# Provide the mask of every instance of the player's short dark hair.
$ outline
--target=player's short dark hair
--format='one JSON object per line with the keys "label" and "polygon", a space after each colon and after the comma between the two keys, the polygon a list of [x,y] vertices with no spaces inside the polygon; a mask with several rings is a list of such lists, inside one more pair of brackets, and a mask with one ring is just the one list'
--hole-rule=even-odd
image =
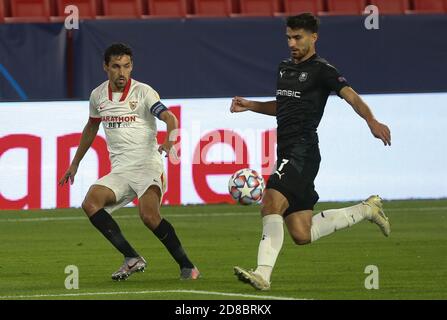
{"label": "player's short dark hair", "polygon": [[133,56],[132,49],[128,46],[126,44],[118,43],[114,43],[107,48],[104,53],[104,61],[106,65],[108,65],[112,56],[119,56],[126,55],[130,56],[131,61],[133,60]]}
{"label": "player's short dark hair", "polygon": [[288,17],[286,22],[287,26],[288,27],[292,29],[305,29],[303,30],[309,31],[313,33],[318,33],[319,27],[319,23],[320,25],[319,19],[312,14],[310,13],[304,13],[297,15]]}

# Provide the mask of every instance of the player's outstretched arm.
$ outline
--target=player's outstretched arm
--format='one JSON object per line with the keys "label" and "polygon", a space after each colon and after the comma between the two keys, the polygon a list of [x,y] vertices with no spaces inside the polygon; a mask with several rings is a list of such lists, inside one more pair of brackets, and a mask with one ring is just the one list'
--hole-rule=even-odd
{"label": "player's outstretched arm", "polygon": [[276,101],[261,102],[249,100],[237,96],[232,99],[232,103],[230,109],[231,113],[238,112],[243,112],[248,110],[259,113],[274,116],[276,116]]}
{"label": "player's outstretched arm", "polygon": [[383,142],[385,146],[387,145],[391,146],[391,136],[390,129],[385,125],[376,120],[372,112],[368,106],[354,90],[350,87],[344,87],[340,92],[340,96],[348,102],[353,108],[367,123],[374,137],[378,138]]}
{"label": "player's outstretched arm", "polygon": [[71,184],[75,183],[74,182],[74,178],[77,172],[78,167],[80,162],[89,148],[93,142],[97,134],[99,127],[100,121],[95,122],[89,119],[89,120],[84,128],[79,145],[74,158],[70,166],[62,178],[60,180],[58,184],[62,186],[70,180]]}

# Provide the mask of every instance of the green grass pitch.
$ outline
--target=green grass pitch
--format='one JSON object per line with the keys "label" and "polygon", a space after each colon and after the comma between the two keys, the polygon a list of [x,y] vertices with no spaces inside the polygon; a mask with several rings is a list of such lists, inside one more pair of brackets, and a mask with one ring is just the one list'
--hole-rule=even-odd
{"label": "green grass pitch", "polygon": [[[255,266],[261,230],[261,221],[258,206],[220,205],[173,207],[162,207],[162,215],[172,223],[190,257],[203,274],[199,281],[180,281],[178,267],[159,241],[140,221],[136,208],[125,208],[113,213],[126,238],[150,263],[145,273],[134,274],[127,281],[113,282],[109,276],[122,264],[122,257],[89,222],[80,209],[29,211],[0,211],[0,299],[239,299],[287,298],[304,299],[447,299],[447,200],[388,201],[383,204],[391,222],[392,230],[390,238],[385,238],[376,226],[365,221],[349,229],[337,232],[310,245],[295,246],[286,232],[285,241],[272,277],[272,289],[267,292],[259,292],[237,281],[231,268],[235,265],[251,268]],[[365,290],[365,268],[369,265],[377,266],[379,271],[379,289]],[[73,264],[79,269],[79,289],[66,290],[64,283],[66,278],[65,267]],[[319,203],[315,211],[346,206],[354,203]]]}

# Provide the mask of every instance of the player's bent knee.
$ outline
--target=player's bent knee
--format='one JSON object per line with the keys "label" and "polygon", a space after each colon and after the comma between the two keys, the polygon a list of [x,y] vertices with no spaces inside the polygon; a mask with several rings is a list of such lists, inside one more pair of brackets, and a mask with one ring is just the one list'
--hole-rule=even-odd
{"label": "player's bent knee", "polygon": [[311,243],[311,236],[309,231],[309,233],[305,232],[302,232],[298,233],[290,234],[293,240],[296,245],[305,245]]}
{"label": "player's bent knee", "polygon": [[157,211],[156,213],[150,214],[145,214],[141,215],[141,218],[143,222],[149,229],[153,231],[154,230],[157,228],[161,220],[161,217]]}
{"label": "player's bent knee", "polygon": [[290,237],[291,236],[294,243],[298,246],[302,246],[308,244],[312,242],[311,232],[310,231],[310,225],[308,229],[306,226],[302,226],[298,228],[292,229],[289,228]]}
{"label": "player's bent knee", "polygon": [[270,214],[280,214],[282,215],[288,207],[289,205],[287,200],[282,194],[275,190],[269,189],[268,189],[264,196],[262,200],[262,203],[261,212],[263,216]]}
{"label": "player's bent knee", "polygon": [[311,242],[310,236],[309,238],[297,238],[293,237],[293,240],[296,245],[303,245],[310,244]]}
{"label": "player's bent knee", "polygon": [[261,212],[263,216],[270,214],[283,214],[283,213],[286,209],[286,207],[284,205],[276,203],[275,202],[271,200],[266,200],[268,201],[264,201],[261,208]]}
{"label": "player's bent knee", "polygon": [[101,209],[100,206],[99,206],[92,201],[88,199],[84,199],[84,200],[82,203],[82,208],[85,213],[90,217],[100,210]]}

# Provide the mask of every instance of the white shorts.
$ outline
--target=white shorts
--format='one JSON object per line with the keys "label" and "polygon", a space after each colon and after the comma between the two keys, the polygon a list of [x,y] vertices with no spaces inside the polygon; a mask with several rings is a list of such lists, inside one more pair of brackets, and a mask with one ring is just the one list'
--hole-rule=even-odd
{"label": "white shorts", "polygon": [[166,177],[164,171],[150,170],[143,171],[139,170],[138,171],[118,172],[111,172],[107,175],[97,180],[94,184],[104,186],[110,189],[114,192],[116,198],[116,202],[104,208],[109,214],[133,201],[136,197],[139,198],[143,195],[150,186],[155,185],[160,188],[161,195],[160,204],[162,200],[164,192],[166,191]]}

